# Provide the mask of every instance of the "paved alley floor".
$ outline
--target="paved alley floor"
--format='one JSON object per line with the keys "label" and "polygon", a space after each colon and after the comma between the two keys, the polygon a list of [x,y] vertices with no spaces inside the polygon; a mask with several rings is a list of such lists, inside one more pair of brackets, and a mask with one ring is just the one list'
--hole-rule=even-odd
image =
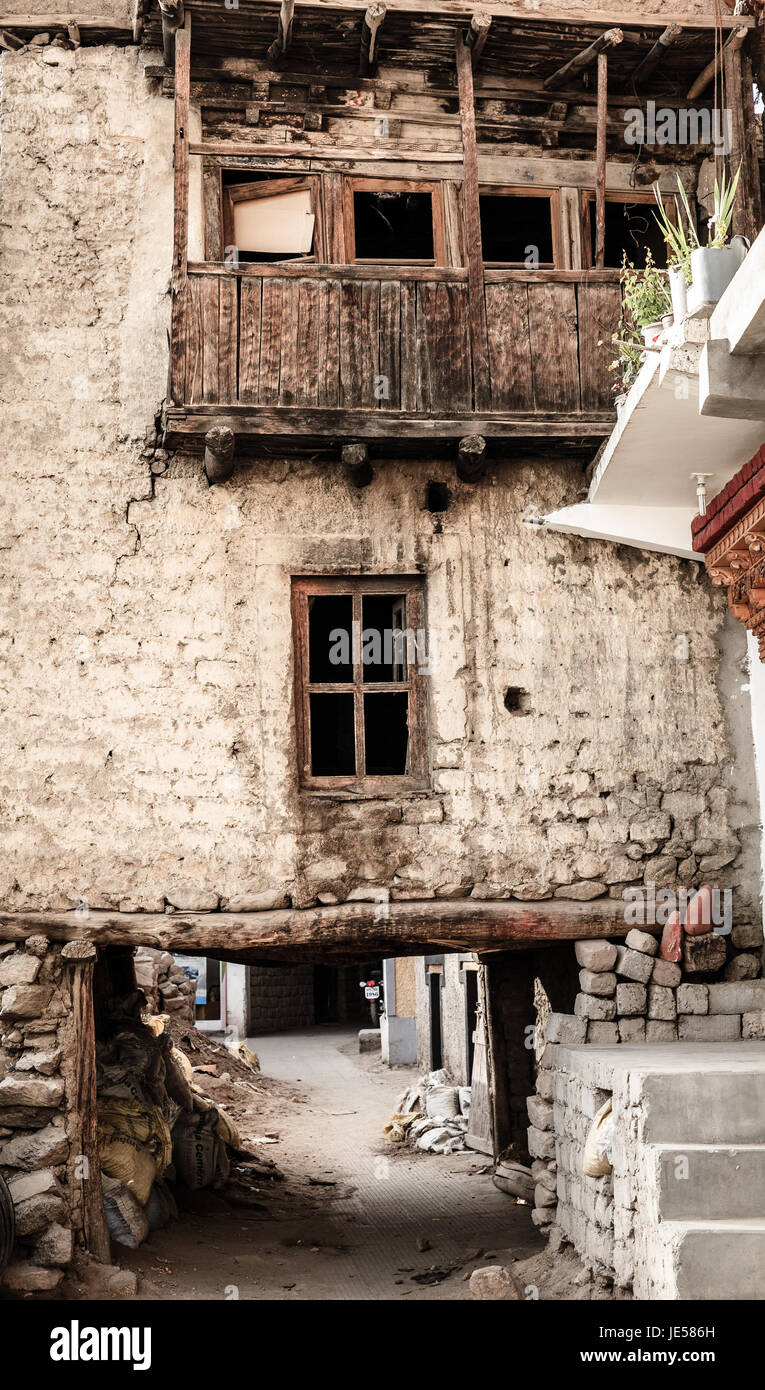
{"label": "paved alley floor", "polygon": [[468,1299],[468,1274],[497,1255],[502,1263],[526,1259],[544,1248],[527,1206],[519,1206],[494,1186],[481,1154],[429,1155],[388,1143],[381,1132],[399,1094],[420,1074],[418,1068],[387,1069],[376,1054],[359,1056],[357,1031],[334,1027],[319,1027],[299,1032],[251,1038],[247,1043],[259,1056],[262,1074],[280,1088],[264,1115],[262,1132],[278,1133],[278,1142],[259,1151],[276,1160],[286,1180],[272,1185],[260,1212],[228,1211],[223,1201],[210,1197],[210,1211],[187,1213],[119,1262],[137,1269],[145,1281],[145,1298],[324,1300]]}

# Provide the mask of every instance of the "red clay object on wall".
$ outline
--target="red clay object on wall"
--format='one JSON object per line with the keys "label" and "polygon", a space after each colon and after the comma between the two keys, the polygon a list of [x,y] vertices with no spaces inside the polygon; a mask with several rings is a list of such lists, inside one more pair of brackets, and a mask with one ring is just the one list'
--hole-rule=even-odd
{"label": "red clay object on wall", "polygon": [[660,957],[664,960],[676,963],[680,961],[682,956],[683,928],[680,910],[676,909],[669,917],[663,929],[660,946]]}
{"label": "red clay object on wall", "polygon": [[712,925],[712,911],[713,901],[711,888],[707,885],[703,885],[691,900],[686,912],[684,927],[686,933],[690,935],[703,935],[711,931]]}

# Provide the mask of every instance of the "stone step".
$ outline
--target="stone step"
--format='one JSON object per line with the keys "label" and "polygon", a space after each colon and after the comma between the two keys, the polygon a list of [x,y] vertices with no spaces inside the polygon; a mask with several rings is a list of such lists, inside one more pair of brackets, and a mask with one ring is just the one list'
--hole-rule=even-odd
{"label": "stone step", "polygon": [[686,1300],[706,1299],[715,1300],[765,1300],[765,1217],[744,1219],[671,1221],[663,1222],[659,1228],[672,1268],[669,1284],[660,1295],[664,1298]]}
{"label": "stone step", "polygon": [[641,1078],[644,1109],[641,1136],[644,1142],[653,1144],[756,1145],[765,1143],[765,1070],[754,1068],[708,1068],[653,1072]]}
{"label": "stone step", "polygon": [[691,1220],[700,1216],[710,1220],[765,1218],[765,1144],[738,1145],[720,1144],[679,1144],[657,1145],[658,1179],[658,1209],[662,1221]]}

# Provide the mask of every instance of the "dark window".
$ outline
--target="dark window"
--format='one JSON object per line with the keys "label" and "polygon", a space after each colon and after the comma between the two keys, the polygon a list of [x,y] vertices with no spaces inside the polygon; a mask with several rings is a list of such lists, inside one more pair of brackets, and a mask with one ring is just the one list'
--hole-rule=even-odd
{"label": "dark window", "polygon": [[411,192],[401,193],[386,191],[380,193],[354,192],[355,249],[357,258],[390,261],[401,259],[432,260],[434,255],[432,198],[431,193]]}
{"label": "dark window", "polygon": [[553,195],[531,196],[509,192],[496,192],[482,191],[479,198],[483,257],[485,264],[494,264],[549,268],[555,265],[553,226]]}
{"label": "dark window", "polygon": [[[616,268],[621,266],[623,253],[637,268],[645,265],[645,251],[650,249],[655,265],[664,268],[667,263],[666,243],[654,216],[655,204],[653,197],[648,201],[624,201],[607,197],[605,208],[605,268]],[[594,197],[588,196],[586,207],[586,219],[588,223],[590,258],[590,264],[595,265],[596,247],[596,222]]]}
{"label": "dark window", "polygon": [[293,581],[293,611],[296,647],[297,710],[302,783],[310,787],[379,785],[380,789],[427,786],[425,678],[428,670],[422,580],[406,578],[301,579]]}

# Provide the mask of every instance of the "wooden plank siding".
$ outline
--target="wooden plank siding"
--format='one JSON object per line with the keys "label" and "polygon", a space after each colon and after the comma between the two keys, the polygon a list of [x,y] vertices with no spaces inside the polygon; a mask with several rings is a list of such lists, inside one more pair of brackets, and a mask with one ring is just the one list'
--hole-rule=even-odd
{"label": "wooden plank siding", "polygon": [[[416,275],[366,268],[364,275],[349,274],[344,267],[315,266],[283,275],[270,265],[264,274],[249,266],[244,274],[221,274],[218,268],[190,268],[186,288],[176,296],[173,342],[179,350],[173,380],[178,382],[177,405],[189,407],[217,405],[407,412],[430,417],[469,415],[475,410],[468,283],[464,271],[443,269]],[[617,279],[567,272],[486,271],[484,291],[489,351],[490,412],[570,416],[607,411],[611,403],[609,338],[619,322],[620,291]]]}

